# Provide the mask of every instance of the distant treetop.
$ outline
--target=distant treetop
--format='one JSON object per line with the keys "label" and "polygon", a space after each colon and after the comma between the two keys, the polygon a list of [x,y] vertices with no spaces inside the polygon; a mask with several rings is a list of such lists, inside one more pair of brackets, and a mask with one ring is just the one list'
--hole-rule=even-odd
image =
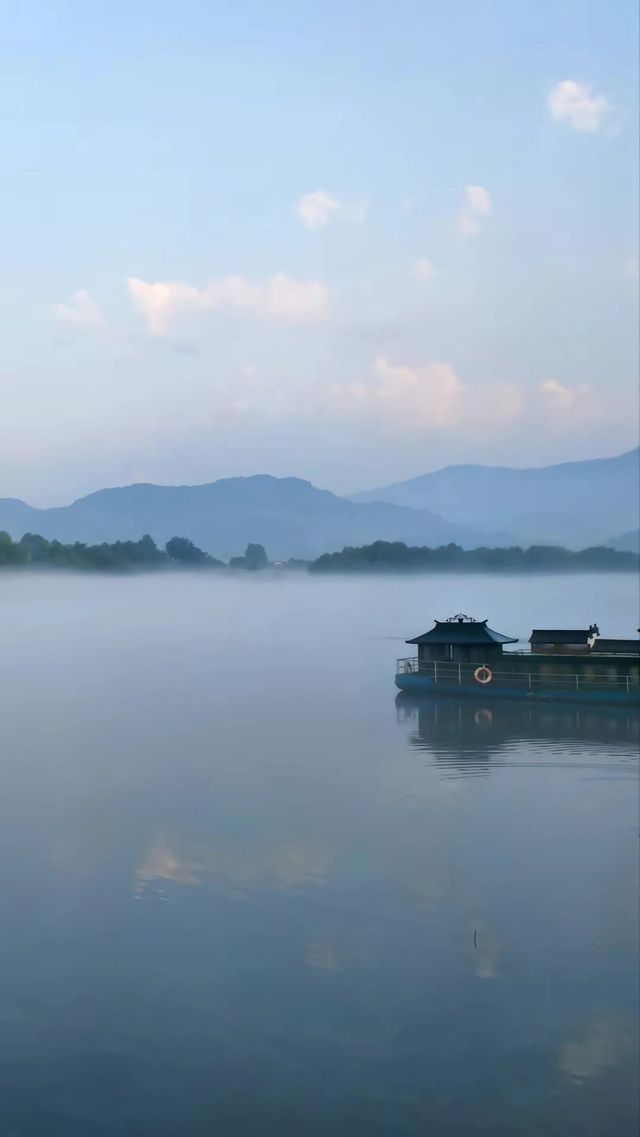
{"label": "distant treetop", "polygon": [[465,550],[454,543],[437,548],[408,546],[402,542],[379,542],[359,547],[345,547],[342,551],[321,556],[310,567],[313,572],[410,571],[479,571],[499,573],[541,571],[603,571],[638,570],[640,559],[637,554],[617,551],[603,547],[596,547],[577,552],[554,546],[540,546],[501,548],[480,548]]}

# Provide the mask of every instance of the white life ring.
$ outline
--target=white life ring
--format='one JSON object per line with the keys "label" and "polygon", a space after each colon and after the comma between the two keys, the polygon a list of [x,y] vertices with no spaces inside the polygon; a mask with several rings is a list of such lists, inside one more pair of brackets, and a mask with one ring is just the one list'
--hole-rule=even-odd
{"label": "white life ring", "polygon": [[473,674],[476,681],[482,685],[486,685],[492,681],[493,675],[492,670],[483,665],[475,669]]}
{"label": "white life ring", "polygon": [[484,708],[476,711],[474,718],[475,723],[478,725],[491,725],[493,722],[493,717],[492,712],[488,709]]}

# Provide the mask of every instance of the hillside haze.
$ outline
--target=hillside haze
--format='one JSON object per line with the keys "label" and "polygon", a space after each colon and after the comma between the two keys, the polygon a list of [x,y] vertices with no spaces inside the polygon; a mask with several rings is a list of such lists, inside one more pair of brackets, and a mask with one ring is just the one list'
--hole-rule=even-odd
{"label": "hillside haze", "polygon": [[619,535],[607,542],[609,546],[618,551],[640,553],[640,530],[636,529],[624,534]]}
{"label": "hillside haze", "polygon": [[583,547],[595,543],[610,543],[612,535],[628,533],[638,528],[638,491],[640,475],[640,448],[616,457],[559,464],[545,467],[522,469],[468,465],[451,466],[436,472],[354,495],[350,499],[359,503],[383,502],[416,509],[432,510],[453,523],[483,530],[506,530],[521,543],[551,542]]}
{"label": "hillside haze", "polygon": [[437,545],[455,542],[471,548],[491,536],[448,521],[428,511],[385,503],[355,503],[315,487],[302,479],[259,476],[224,479],[210,484],[177,487],[146,484],[100,490],[65,507],[37,509],[15,499],[0,500],[0,527],[17,539],[28,531],[65,542],[79,541],[91,543],[138,538],[148,532],[160,545],[176,534],[187,537],[211,554],[224,557],[238,553],[251,541],[263,544],[275,560],[291,557],[309,558],[353,544],[365,544],[380,539],[405,541],[410,544]]}
{"label": "hillside haze", "polygon": [[63,507],[37,509],[17,499],[0,499],[0,528],[17,540],[27,531],[61,541],[95,543],[138,539],[147,532],[161,545],[174,535],[186,536],[214,556],[226,558],[243,550],[249,541],[265,545],[273,559],[310,558],[351,545],[364,545],[380,540],[435,547],[453,542],[465,546],[553,543],[579,548],[598,543],[633,549],[637,540],[640,451],[635,450],[617,457],[522,470],[505,467],[456,466],[343,499],[304,480],[263,475],[230,478],[196,486],[169,486],[142,484],[100,490]]}

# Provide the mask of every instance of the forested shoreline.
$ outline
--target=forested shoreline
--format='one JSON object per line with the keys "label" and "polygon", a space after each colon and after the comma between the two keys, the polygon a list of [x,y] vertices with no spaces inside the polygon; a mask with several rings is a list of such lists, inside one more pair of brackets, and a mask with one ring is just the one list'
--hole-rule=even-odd
{"label": "forested shoreline", "polygon": [[594,547],[577,552],[560,547],[541,545],[490,548],[484,547],[468,550],[454,544],[436,548],[408,546],[402,542],[377,541],[371,545],[345,548],[340,552],[324,554],[311,564],[310,571],[322,573],[386,572],[488,572],[493,573],[595,571],[631,571],[639,569],[640,559],[637,554],[617,551],[607,547]]}
{"label": "forested shoreline", "polygon": [[138,541],[120,541],[90,545],[79,542],[65,544],[55,540],[50,541],[37,534],[28,533],[16,542],[5,532],[0,532],[0,567],[42,569],[69,569],[81,571],[116,572],[146,571],[183,568],[223,570],[229,568],[259,569],[267,565],[266,551],[260,545],[248,545],[243,557],[233,557],[228,565],[203,551],[187,538],[177,536],[170,539],[162,550],[147,533]]}
{"label": "forested shoreline", "polygon": [[231,557],[228,562],[214,558],[185,537],[172,537],[162,549],[148,534],[137,541],[120,541],[90,545],[79,542],[66,544],[29,533],[16,542],[6,532],[0,532],[0,568],[27,569],[56,569],[116,573],[185,569],[212,570],[219,572],[256,571],[272,568],[278,570],[306,570],[318,574],[390,572],[415,573],[463,572],[508,573],[637,571],[640,566],[640,556],[604,547],[594,547],[577,552],[554,546],[464,549],[454,544],[436,548],[408,546],[404,543],[379,541],[370,545],[347,547],[338,552],[324,554],[314,561],[291,560],[270,562],[263,545],[250,543],[242,556]]}

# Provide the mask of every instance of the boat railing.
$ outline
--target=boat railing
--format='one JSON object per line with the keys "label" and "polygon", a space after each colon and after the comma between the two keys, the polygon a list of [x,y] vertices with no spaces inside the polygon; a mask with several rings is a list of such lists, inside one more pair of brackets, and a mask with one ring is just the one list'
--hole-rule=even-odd
{"label": "boat railing", "polygon": [[[543,688],[547,690],[587,692],[601,691],[640,692],[640,675],[582,674],[578,672],[555,673],[505,670],[491,667],[491,680],[507,681],[511,686],[533,691]],[[397,659],[396,670],[397,675],[421,675],[431,679],[436,683],[466,685],[474,676],[474,671],[484,665],[475,663],[459,663],[443,661],[422,661],[415,657]],[[478,689],[482,689],[483,684],[478,681]]]}

